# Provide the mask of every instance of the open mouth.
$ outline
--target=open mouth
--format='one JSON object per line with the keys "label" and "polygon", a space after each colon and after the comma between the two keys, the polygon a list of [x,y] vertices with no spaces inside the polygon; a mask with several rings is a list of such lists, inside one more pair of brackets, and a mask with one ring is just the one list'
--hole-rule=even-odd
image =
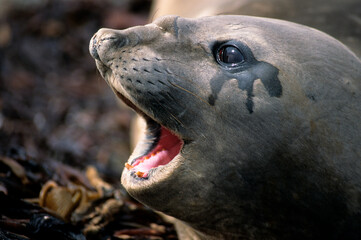
{"label": "open mouth", "polygon": [[142,111],[135,105],[123,95],[113,88],[114,91],[119,98],[126,104],[134,110],[145,119],[147,126],[145,137],[141,142],[137,143],[136,149],[140,148],[141,152],[140,156],[130,160],[126,164],[125,162],[125,167],[130,171],[132,176],[138,179],[148,179],[152,174],[156,168],[166,165],[174,159],[180,152],[184,144],[183,140],[175,134],[170,130],[158,123]]}

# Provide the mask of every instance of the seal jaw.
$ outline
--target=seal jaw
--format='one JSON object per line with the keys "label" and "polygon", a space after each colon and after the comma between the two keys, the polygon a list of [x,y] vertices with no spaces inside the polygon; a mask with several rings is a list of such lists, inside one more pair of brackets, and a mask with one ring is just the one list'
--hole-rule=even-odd
{"label": "seal jaw", "polygon": [[[122,50],[122,54],[118,55],[110,50],[114,48],[120,49],[129,42],[129,37],[119,31],[115,31],[108,29],[101,29],[95,34],[90,42],[89,49],[92,56],[96,61],[97,68],[102,76],[106,81],[118,98],[144,118],[147,124],[146,133],[143,140],[138,143],[132,155],[129,159],[125,166],[124,174],[128,174],[136,181],[147,181],[155,177],[158,168],[166,165],[179,154],[184,144],[183,139],[176,134],[178,131],[167,123],[151,109],[144,107],[144,102],[152,102],[151,98],[144,100],[142,96],[151,95],[153,96],[159,93],[152,93],[148,90],[144,90],[143,92],[129,89],[135,85],[132,81],[133,76],[127,76],[127,68],[132,69],[126,65],[127,61],[124,55],[125,50]],[[135,84],[141,83],[139,76],[139,71],[137,66],[132,67],[138,78],[135,82]],[[122,73],[119,73],[120,65],[123,64]],[[129,62],[135,62],[134,58]],[[150,61],[148,58],[143,61]]]}
{"label": "seal jaw", "polygon": [[125,163],[125,167],[129,172],[132,177],[138,180],[147,180],[153,176],[154,176],[156,168],[166,165],[176,157],[180,152],[184,145],[184,141],[177,135],[170,130],[154,120],[113,87],[112,89],[121,100],[135,111],[142,117],[145,119],[147,125],[143,140],[138,143],[132,155],[129,159],[127,163]]}

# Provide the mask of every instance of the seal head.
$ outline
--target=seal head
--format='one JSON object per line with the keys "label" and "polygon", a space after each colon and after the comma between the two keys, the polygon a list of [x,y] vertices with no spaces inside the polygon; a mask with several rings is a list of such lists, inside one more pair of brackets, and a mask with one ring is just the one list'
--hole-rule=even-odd
{"label": "seal head", "polygon": [[322,238],[339,239],[355,239],[361,237],[361,131],[360,120],[361,61],[338,41],[314,29],[280,20],[241,16],[221,16],[190,19],[169,16],[160,19],[151,24],[122,30],[100,29],[90,41],[90,50],[100,72],[117,96],[145,118],[147,125],[146,134],[130,157],[122,174],[122,184],[132,196],[150,207],[181,220],[187,238],[221,239],[318,239]]}

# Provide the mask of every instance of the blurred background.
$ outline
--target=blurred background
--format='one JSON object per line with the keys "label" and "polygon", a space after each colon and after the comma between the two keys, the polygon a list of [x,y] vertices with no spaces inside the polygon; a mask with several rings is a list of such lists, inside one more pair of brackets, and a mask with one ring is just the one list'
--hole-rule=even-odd
{"label": "blurred background", "polygon": [[128,131],[131,113],[127,110],[118,107],[113,94],[97,71],[94,61],[89,55],[88,46],[91,37],[100,27],[123,28],[147,23],[151,0],[119,0],[115,1],[73,0],[0,0],[0,154],[25,155],[35,159],[46,161],[50,158],[75,166],[82,167],[92,163],[109,176],[119,178],[124,162],[129,155]]}

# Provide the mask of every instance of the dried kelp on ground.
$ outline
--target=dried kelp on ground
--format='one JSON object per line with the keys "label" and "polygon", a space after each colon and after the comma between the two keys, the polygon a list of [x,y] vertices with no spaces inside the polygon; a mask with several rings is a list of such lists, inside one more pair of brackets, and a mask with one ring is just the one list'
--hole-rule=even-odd
{"label": "dried kelp on ground", "polygon": [[129,198],[120,185],[119,180],[124,163],[129,154],[128,130],[132,114],[129,110],[119,107],[113,94],[97,72],[94,62],[88,52],[88,43],[91,37],[100,27],[125,28],[147,22],[150,1],[49,0],[27,1],[1,0],[0,23],[0,214],[0,239],[46,239],[50,236],[54,239],[176,239],[173,226],[164,222],[158,215]]}
{"label": "dried kelp on ground", "polygon": [[115,185],[110,185],[101,178],[97,170],[92,165],[81,171],[73,167],[49,159],[49,164],[44,166],[26,157],[22,159],[13,149],[12,156],[0,156],[0,211],[1,215],[0,222],[0,239],[46,239],[50,236],[55,239],[176,239],[176,234],[172,225],[164,222],[159,215],[128,198],[123,190]]}

